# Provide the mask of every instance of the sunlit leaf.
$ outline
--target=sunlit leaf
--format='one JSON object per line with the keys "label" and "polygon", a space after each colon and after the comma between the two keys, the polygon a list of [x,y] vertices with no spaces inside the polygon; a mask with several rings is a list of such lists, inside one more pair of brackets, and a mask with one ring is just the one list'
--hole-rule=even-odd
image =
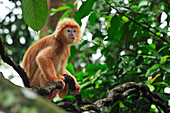
{"label": "sunlit leaf", "polygon": [[149,88],[152,93],[155,89],[155,87],[154,86],[150,84],[146,84]]}
{"label": "sunlit leaf", "polygon": [[78,74],[77,72],[75,76],[77,80],[78,81],[83,81],[84,77],[88,76],[88,73],[78,72]]}
{"label": "sunlit leaf", "polygon": [[124,22],[128,22],[129,20],[126,16],[122,16],[122,19]]}
{"label": "sunlit leaf", "polygon": [[157,74],[152,80],[151,78],[150,84],[152,84],[155,80],[156,78],[160,76],[160,74]]}
{"label": "sunlit leaf", "polygon": [[155,33],[159,36],[162,34],[159,32]]}
{"label": "sunlit leaf", "polygon": [[143,1],[139,2],[139,6],[138,4],[139,7],[147,6],[149,2],[147,1]]}
{"label": "sunlit leaf", "polygon": [[162,57],[161,60],[162,65],[166,60],[169,56],[170,58],[170,55],[166,55]]}
{"label": "sunlit leaf", "polygon": [[71,8],[68,6],[62,6],[56,9],[52,8],[50,11],[50,16],[52,16],[57,12],[65,10]]}
{"label": "sunlit leaf", "polygon": [[73,9],[69,9],[66,11],[65,12],[61,17],[59,21],[65,19],[63,18],[68,18],[72,10]]}
{"label": "sunlit leaf", "polygon": [[168,86],[168,84],[164,82],[155,82],[157,83],[153,83],[153,85],[163,85]]}
{"label": "sunlit leaf", "polygon": [[134,9],[138,9],[140,8],[136,5],[133,5],[129,8]]}
{"label": "sunlit leaf", "polygon": [[82,89],[87,86],[91,84],[91,82],[83,82],[85,83],[81,84],[81,89]]}

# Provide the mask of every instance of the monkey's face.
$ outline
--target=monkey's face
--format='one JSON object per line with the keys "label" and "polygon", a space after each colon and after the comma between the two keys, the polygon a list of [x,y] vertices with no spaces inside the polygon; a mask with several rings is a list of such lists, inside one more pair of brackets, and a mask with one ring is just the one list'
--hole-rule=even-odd
{"label": "monkey's face", "polygon": [[66,39],[65,39],[67,43],[71,43],[75,41],[77,36],[77,29],[73,27],[74,28],[70,27],[68,27],[64,29],[64,34]]}

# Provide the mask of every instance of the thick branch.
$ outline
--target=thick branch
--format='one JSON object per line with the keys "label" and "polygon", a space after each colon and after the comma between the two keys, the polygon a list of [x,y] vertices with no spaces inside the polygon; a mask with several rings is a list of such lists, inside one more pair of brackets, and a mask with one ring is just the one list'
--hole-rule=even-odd
{"label": "thick branch", "polygon": [[157,106],[158,106],[166,113],[168,113],[168,107],[156,93],[150,91],[148,87],[145,84],[141,83],[138,84],[133,82],[128,82],[117,88],[113,88],[110,92],[109,91],[108,98],[105,98],[97,101],[93,104],[100,108],[103,106],[110,106],[112,105],[119,100],[124,101],[125,98],[126,100],[126,97],[131,95],[134,94],[144,97],[146,97],[149,101]]}
{"label": "thick branch", "polygon": [[1,38],[0,39],[0,54],[3,61],[14,68],[15,71],[19,74],[22,79],[25,86],[26,87],[28,87],[29,89],[30,85],[29,80],[26,73],[22,67],[20,67],[20,65],[11,60],[7,55],[4,49],[4,47],[2,43]]}

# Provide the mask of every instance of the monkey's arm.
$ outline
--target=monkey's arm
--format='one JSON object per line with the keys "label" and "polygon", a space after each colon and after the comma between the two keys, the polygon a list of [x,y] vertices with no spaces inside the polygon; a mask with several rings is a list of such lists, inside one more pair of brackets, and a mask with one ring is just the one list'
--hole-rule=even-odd
{"label": "monkey's arm", "polygon": [[52,57],[54,56],[50,56],[54,54],[55,53],[51,53],[54,52],[49,48],[47,48],[43,50],[37,55],[36,59],[38,66],[39,67],[41,72],[43,75],[45,79],[46,80],[50,82],[51,81],[62,81],[62,79],[56,77],[55,70]]}

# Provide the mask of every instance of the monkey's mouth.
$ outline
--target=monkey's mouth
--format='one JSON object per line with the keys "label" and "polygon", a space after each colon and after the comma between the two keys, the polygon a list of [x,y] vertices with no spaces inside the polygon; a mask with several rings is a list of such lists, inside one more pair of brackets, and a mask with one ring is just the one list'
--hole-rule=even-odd
{"label": "monkey's mouth", "polygon": [[75,37],[70,37],[69,40],[74,41],[75,39]]}

